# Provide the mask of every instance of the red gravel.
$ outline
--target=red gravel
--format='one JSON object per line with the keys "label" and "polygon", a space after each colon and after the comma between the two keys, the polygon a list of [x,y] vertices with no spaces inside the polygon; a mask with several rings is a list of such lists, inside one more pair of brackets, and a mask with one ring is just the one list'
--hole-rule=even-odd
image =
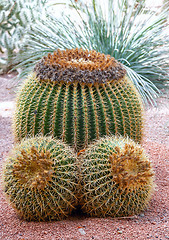
{"label": "red gravel", "polygon": [[[66,220],[53,222],[27,222],[20,219],[6,201],[2,192],[2,180],[0,184],[0,239],[5,240],[39,240],[43,239],[52,240],[86,240],[95,239],[99,240],[138,239],[142,240],[149,239],[153,240],[158,239],[164,240],[169,238],[169,154],[169,98],[165,95],[158,100],[159,104],[158,108],[151,108],[145,112],[145,132],[144,143],[143,145],[153,163],[156,176],[156,190],[154,193],[148,209],[143,213],[138,216],[134,216],[130,218],[120,218],[116,219],[110,218],[92,218],[79,214],[70,217]],[[0,138],[0,167],[1,169],[7,155],[13,144],[13,138],[11,130],[11,117],[1,117],[0,113],[0,127],[1,131]],[[14,100],[14,95],[10,80],[11,76],[0,77],[0,102]]]}

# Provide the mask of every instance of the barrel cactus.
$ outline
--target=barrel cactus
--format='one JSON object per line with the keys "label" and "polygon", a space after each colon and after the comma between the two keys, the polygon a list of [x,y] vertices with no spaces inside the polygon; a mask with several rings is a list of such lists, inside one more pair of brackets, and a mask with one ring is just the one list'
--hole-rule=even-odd
{"label": "barrel cactus", "polygon": [[68,50],[59,50],[42,58],[36,65],[33,72],[26,81],[22,87],[18,95],[14,124],[15,139],[18,141],[27,136],[35,136],[36,134],[49,135],[53,136],[72,146],[77,151],[84,149],[95,139],[111,134],[127,136],[139,143],[142,138],[142,104],[140,97],[131,80],[127,77],[126,72],[122,65],[113,58],[108,55],[102,54],[93,50],[89,51],[80,49],[72,49]]}
{"label": "barrel cactus", "polygon": [[154,180],[152,166],[145,153],[141,147],[133,141],[126,138],[118,137],[108,137],[106,136],[93,144],[84,152],[79,156],[81,161],[81,200],[82,210],[92,216],[103,217],[108,216],[117,217],[134,215],[139,213],[147,207],[154,187]]}
{"label": "barrel cactus", "polygon": [[77,170],[76,167],[76,158],[71,149],[59,140],[55,141],[50,137],[39,137],[21,141],[21,143],[14,147],[4,169],[4,190],[9,201],[14,208],[21,217],[26,220],[42,221],[49,220],[59,220],[69,215],[75,207],[77,203],[77,199],[76,194],[78,181],[76,175]]}

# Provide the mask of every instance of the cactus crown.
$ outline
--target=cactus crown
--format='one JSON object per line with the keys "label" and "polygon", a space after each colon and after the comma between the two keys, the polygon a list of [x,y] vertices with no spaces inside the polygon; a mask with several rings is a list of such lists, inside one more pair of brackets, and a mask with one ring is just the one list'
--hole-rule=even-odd
{"label": "cactus crown", "polygon": [[119,184],[119,187],[128,187],[131,189],[135,188],[135,186],[140,186],[147,183],[150,177],[154,175],[152,171],[150,162],[145,160],[141,159],[141,156],[143,156],[143,149],[136,145],[136,146],[131,143],[126,143],[124,147],[123,152],[118,145],[115,148],[115,152],[112,152],[110,156],[109,155],[109,159],[111,166],[111,172],[113,177],[113,181],[117,184]]}
{"label": "cactus crown", "polygon": [[33,188],[44,189],[47,184],[47,182],[51,180],[53,171],[52,169],[52,165],[53,161],[50,158],[50,152],[48,151],[41,150],[40,154],[37,149],[33,146],[32,145],[29,155],[25,150],[21,150],[21,155],[17,157],[16,163],[15,163],[13,168],[13,172],[15,176],[21,183],[26,184],[31,188]]}
{"label": "cactus crown", "polygon": [[102,54],[93,50],[91,51],[80,49],[72,49],[62,50],[58,50],[53,53],[53,55],[49,53],[48,56],[43,57],[39,63],[38,62],[34,69],[36,75],[39,79],[41,81],[56,83],[60,82],[65,83],[74,83],[95,84],[101,84],[106,82],[110,82],[114,80],[117,80],[123,77],[126,73],[126,72],[122,65],[109,55]]}

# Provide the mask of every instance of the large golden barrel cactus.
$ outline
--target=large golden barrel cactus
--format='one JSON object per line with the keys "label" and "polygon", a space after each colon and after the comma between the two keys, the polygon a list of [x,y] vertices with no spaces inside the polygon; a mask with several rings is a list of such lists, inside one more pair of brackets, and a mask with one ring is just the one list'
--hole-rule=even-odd
{"label": "large golden barrel cactus", "polygon": [[136,142],[140,142],[142,138],[142,104],[140,97],[131,80],[127,77],[126,72],[122,65],[113,58],[108,55],[101,54],[95,51],[90,51],[79,49],[72,49],[63,51],[59,50],[42,58],[42,59],[35,67],[33,72],[26,81],[19,92],[18,97],[14,123],[15,138],[18,141],[27,136],[35,136],[36,134],[51,135],[73,146],[76,151],[86,148],[91,141],[105,135],[115,134],[127,135]]}

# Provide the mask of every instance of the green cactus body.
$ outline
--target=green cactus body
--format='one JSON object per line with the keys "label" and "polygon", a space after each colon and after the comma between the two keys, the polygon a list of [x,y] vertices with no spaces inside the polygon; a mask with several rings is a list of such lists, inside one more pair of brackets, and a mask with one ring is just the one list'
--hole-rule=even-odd
{"label": "green cactus body", "polygon": [[36,134],[51,135],[65,142],[74,147],[76,152],[87,147],[89,143],[96,139],[105,135],[116,134],[127,136],[139,143],[142,138],[142,127],[143,123],[142,116],[142,104],[138,93],[133,84],[126,75],[126,72],[121,64],[112,57],[92,51],[84,51],[81,49],[73,49],[71,50],[61,51],[59,50],[52,55],[50,54],[42,59],[36,66],[33,72],[24,84],[18,96],[17,104],[14,122],[14,129],[16,142],[27,136],[35,136]]}
{"label": "green cactus body", "polygon": [[33,138],[23,141],[14,148],[5,166],[4,173],[4,190],[9,201],[14,208],[21,217],[26,220],[44,221],[47,220],[59,220],[69,215],[75,207],[77,203],[76,193],[77,189],[77,183],[78,181],[76,177],[76,157],[70,148],[58,140],[56,141],[49,137],[39,137],[37,138]]}
{"label": "green cactus body", "polygon": [[117,217],[134,215],[139,213],[146,208],[151,196],[154,186],[153,182],[154,180],[152,167],[142,148],[131,140],[120,137],[105,137],[96,142],[88,148],[85,152],[80,155],[81,169],[81,186],[80,190],[82,210],[92,216],[103,217],[108,216]]}

